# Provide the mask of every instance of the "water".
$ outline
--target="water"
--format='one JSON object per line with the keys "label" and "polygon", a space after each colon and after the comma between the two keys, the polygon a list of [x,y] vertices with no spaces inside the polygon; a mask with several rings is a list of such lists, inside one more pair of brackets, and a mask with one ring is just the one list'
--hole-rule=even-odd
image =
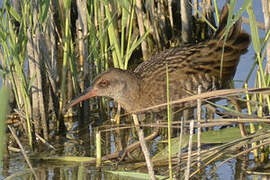
{"label": "water", "polygon": [[[82,175],[83,179],[122,179],[118,176],[114,176],[110,173],[106,172],[108,170],[115,170],[119,168],[111,164],[108,164],[103,167],[101,171],[97,170],[94,164],[90,164],[84,163],[85,164],[75,163],[51,162],[36,160],[40,158],[40,156],[65,156],[69,155],[76,156],[80,156],[95,157],[95,134],[92,127],[86,126],[87,128],[82,130],[74,131],[76,123],[70,126],[72,127],[68,132],[66,137],[61,137],[53,143],[58,149],[55,151],[47,147],[42,147],[43,151],[37,154],[29,154],[34,167],[40,179],[78,179],[78,177]],[[204,176],[210,179],[216,178],[219,179],[241,179],[263,178],[263,175],[256,175],[252,176],[247,174],[243,169],[243,167],[250,167],[254,166],[254,162],[247,162],[237,159],[233,159],[223,165],[215,171],[215,166],[219,164],[219,160],[207,166]],[[2,172],[0,175],[0,180],[13,174],[13,175],[19,172],[25,173],[25,175],[20,174],[16,179],[29,179],[31,172],[27,171],[28,167],[20,153],[12,153],[11,158],[6,161],[1,168]],[[236,87],[238,88],[242,87],[244,81],[248,73],[247,69],[250,69],[254,61],[254,54],[252,43],[247,54],[242,56],[234,79],[242,81],[243,82],[236,82]],[[104,153],[110,154],[116,151],[118,145],[115,139],[116,135],[112,132],[108,132],[103,138],[103,144],[102,148]],[[258,22],[263,22],[263,17],[261,4],[257,1],[253,1],[254,12]],[[256,70],[251,77],[248,86],[253,88],[256,76]],[[124,163],[123,161],[121,168],[135,165],[135,163]],[[243,28],[250,34],[249,25],[243,23]],[[151,154],[152,153],[156,152],[157,144],[153,142]],[[126,136],[122,136],[123,139],[119,140],[124,142],[125,140],[132,133],[128,132]],[[237,9],[241,7],[241,1],[237,1],[236,8]],[[259,33],[261,37],[264,37],[264,33],[261,29]],[[219,4],[219,8],[220,10],[224,4]],[[246,11],[243,16],[248,17]],[[0,86],[2,81],[0,77]],[[141,171],[145,171],[145,169]]]}
{"label": "water", "polygon": [[[126,176],[112,174],[112,172],[116,173],[125,172],[141,172],[146,173],[147,171],[145,165],[137,169],[136,166],[139,167],[140,163],[145,161],[142,159],[138,161],[135,155],[137,153],[131,154],[136,160],[134,161],[130,160],[124,161],[117,165],[118,160],[104,162],[101,169],[96,168],[94,163],[85,163],[54,160],[53,157],[75,156],[82,157],[95,157],[95,129],[92,129],[93,132],[91,136],[86,125],[85,129],[78,131],[74,129],[67,133],[72,134],[72,140],[68,137],[62,137],[56,138],[55,142],[51,142],[57,150],[53,150],[47,147],[43,146],[38,153],[31,153],[27,155],[31,158],[31,162],[39,179],[47,179],[54,180],[63,179],[67,180],[80,179],[99,179],[103,180],[110,179],[128,179]],[[226,180],[231,179],[251,179],[255,177],[262,178],[262,175],[250,175],[244,170],[252,167],[256,164],[252,161],[253,157],[250,156],[248,161],[245,161],[243,157],[236,159],[235,158],[225,163],[220,167],[218,167],[222,161],[230,156],[222,156],[222,157],[211,163],[202,171],[200,176],[196,175],[197,179],[222,179]],[[0,180],[10,176],[16,176],[16,179],[29,179],[32,175],[21,154],[22,153],[11,153],[11,158],[6,160],[1,168]],[[117,150],[111,148],[113,147],[119,146],[115,143],[120,141],[124,143],[126,139],[132,137],[132,131],[130,130],[121,130],[121,136],[117,135],[114,131],[102,132],[102,149],[103,155],[113,153]],[[150,145],[151,154],[155,154],[157,150],[164,146],[156,141],[164,139],[160,134]],[[164,174],[167,170],[168,166],[159,166],[160,162],[155,164],[156,170],[156,174]],[[51,160],[41,160],[41,157],[51,157]],[[140,175],[136,174],[129,179],[135,179]],[[242,150],[239,150],[233,153],[240,153]],[[23,147],[27,146],[25,143]],[[175,167],[176,163],[172,166]]]}

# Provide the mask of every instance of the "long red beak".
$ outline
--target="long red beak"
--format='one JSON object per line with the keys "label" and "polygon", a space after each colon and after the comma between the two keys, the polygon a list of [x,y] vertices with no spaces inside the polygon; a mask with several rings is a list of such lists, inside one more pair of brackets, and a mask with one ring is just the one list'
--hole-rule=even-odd
{"label": "long red beak", "polygon": [[80,102],[93,97],[97,96],[95,88],[94,90],[92,86],[88,88],[82,93],[78,96],[76,98],[72,99],[70,103],[66,105],[64,109],[66,110],[79,103]]}

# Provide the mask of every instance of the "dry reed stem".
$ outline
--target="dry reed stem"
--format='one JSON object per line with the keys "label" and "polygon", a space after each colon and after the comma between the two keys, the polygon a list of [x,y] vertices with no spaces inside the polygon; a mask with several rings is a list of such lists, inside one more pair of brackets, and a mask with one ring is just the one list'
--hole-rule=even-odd
{"label": "dry reed stem", "polygon": [[[201,162],[200,154],[201,156],[200,152],[201,154],[201,122],[200,124],[201,120],[201,100],[200,97],[197,101],[197,123],[198,129],[197,127],[198,132],[197,141],[197,159],[198,165],[197,163],[198,169],[199,169],[201,165],[200,160]],[[198,88],[198,95],[201,94],[201,84]]]}
{"label": "dry reed stem", "polygon": [[48,140],[48,136],[47,121],[46,112],[44,104],[45,104],[44,97],[44,90],[43,86],[45,82],[43,82],[44,78],[42,75],[42,68],[44,64],[44,61],[42,57],[42,49],[46,49],[46,46],[43,40],[44,37],[40,31],[37,8],[39,5],[39,1],[33,1],[32,5],[33,15],[33,24],[29,24],[30,27],[27,31],[27,36],[28,40],[27,45],[27,50],[28,54],[27,54],[29,62],[29,71],[30,77],[35,77],[35,79],[32,83],[31,93],[32,97],[32,113],[34,125],[34,129],[36,134],[43,132],[44,138]]}
{"label": "dry reed stem", "polygon": [[168,0],[168,4],[169,18],[172,31],[173,31],[174,27],[173,19],[172,6],[172,0]]}
{"label": "dry reed stem", "polygon": [[182,30],[182,41],[186,43],[191,41],[192,34],[191,36],[192,30],[190,29],[192,29],[191,25],[192,19],[191,21],[192,15],[192,9],[190,5],[190,0],[181,0],[181,14]]}
{"label": "dry reed stem", "polygon": [[[195,95],[183,98],[178,100],[170,101],[169,105],[187,102],[192,101],[194,101],[200,98],[201,99],[208,99],[206,100],[217,98],[223,98],[227,96],[231,96],[239,94],[247,91],[248,90],[243,88],[239,89],[226,89],[213,91],[201,93],[200,95]],[[270,93],[270,88],[249,88],[248,91],[248,93]],[[160,108],[168,105],[168,103],[165,103],[146,108],[140,109],[134,112],[130,112],[132,113],[135,113],[152,110],[153,109]]]}
{"label": "dry reed stem", "polygon": [[142,150],[143,151],[147,166],[148,170],[148,174],[149,174],[151,180],[155,180],[157,178],[155,178],[153,165],[150,155],[150,153],[147,147],[146,142],[144,138],[144,134],[143,130],[140,126],[140,124],[138,118],[136,114],[132,114],[132,115],[134,122],[136,130],[137,131]]}
{"label": "dry reed stem", "polygon": [[[143,11],[142,4],[141,0],[136,0],[136,10],[137,20],[139,28],[140,36],[143,37],[145,33],[143,16]],[[141,45],[143,57],[144,60],[147,60],[148,58],[148,53],[146,41],[142,41]]]}
{"label": "dry reed stem", "polygon": [[[178,164],[181,164],[181,160],[182,150],[182,145],[184,133],[184,118],[182,118],[181,122],[180,133],[179,140],[178,155],[177,156],[178,160]],[[178,173],[179,177],[181,173],[181,172],[180,170]]]}
{"label": "dry reed stem", "polygon": [[178,159],[179,164],[181,161],[182,147],[181,148],[184,134],[184,120],[182,117],[181,124],[180,129],[181,127],[180,131],[179,142],[179,148]]}
{"label": "dry reed stem", "polygon": [[156,41],[157,43],[158,49],[161,49],[162,41],[161,43],[160,37],[158,31],[159,27],[158,29],[157,23],[160,23],[155,20],[157,18],[157,14],[155,12],[154,1],[150,1],[150,11],[149,9],[150,19],[151,23],[149,24],[153,27],[151,27],[155,36]]}
{"label": "dry reed stem", "polygon": [[[246,93],[246,100],[247,100],[246,104],[249,116],[250,115],[252,115],[252,110],[250,101],[250,97],[248,93]],[[255,125],[253,123],[249,123],[250,131],[250,133],[255,133],[256,131]],[[253,152],[254,157],[257,158],[258,156],[258,151],[256,148]],[[255,143],[252,143],[252,147],[256,146],[257,145],[256,141]],[[246,82],[244,85],[245,88],[248,88],[248,86]]]}
{"label": "dry reed stem", "polygon": [[[261,118],[247,119],[248,118],[240,119],[236,118],[234,119],[214,119],[210,121],[212,122],[205,122],[205,120],[200,120],[201,126],[200,124],[201,129],[203,127],[225,126],[239,123],[269,123],[270,121],[270,119],[265,118]],[[109,129],[100,130],[103,132],[120,129],[120,130],[133,128],[135,127],[134,125],[130,125],[128,126],[124,124],[122,124],[118,125],[123,127],[121,127],[109,125],[100,126],[100,128],[107,128]],[[153,128],[155,127],[160,128],[166,128],[168,127],[167,122],[160,122],[158,125],[153,123],[143,124],[139,125],[142,127],[146,127]],[[184,126],[189,126],[189,122],[183,123],[181,122],[183,121],[176,121],[172,122],[172,128],[181,128],[182,123],[184,129]],[[194,125],[195,128],[198,128],[198,125]]]}
{"label": "dry reed stem", "polygon": [[37,175],[34,170],[30,161],[21,143],[18,137],[17,136],[15,131],[14,128],[8,125],[8,127],[10,131],[16,142],[20,148],[23,155],[25,159],[25,160],[27,163],[32,172],[36,179],[38,179],[37,176]]}
{"label": "dry reed stem", "polygon": [[[84,78],[79,81],[79,83],[80,89],[84,89],[89,86],[89,80],[88,55],[89,57],[88,50],[88,39],[86,39],[88,33],[87,18],[87,0],[76,0],[78,16],[78,18],[76,22],[76,30],[78,42],[79,56],[79,72],[78,74],[82,73]],[[89,101],[85,101],[83,104],[83,119],[87,119],[89,116]],[[78,90],[77,91],[75,80],[73,75],[72,77],[73,83],[73,88],[76,95]]]}
{"label": "dry reed stem", "polygon": [[101,135],[100,131],[97,131],[96,134],[96,167],[99,168],[100,168],[102,159],[101,152]]}
{"label": "dry reed stem", "polygon": [[218,168],[222,166],[222,165],[228,161],[233,159],[237,157],[248,153],[260,147],[270,144],[270,140],[266,141],[265,142],[250,148],[235,155],[234,155],[220,163],[217,167]]}
{"label": "dry reed stem", "polygon": [[[213,149],[207,150],[209,151],[205,154],[210,153],[212,154],[202,159],[205,160],[211,158],[209,157],[213,157],[213,158],[206,162],[204,164],[201,168],[203,168],[205,167],[216,160],[220,157],[226,153],[221,151],[226,149],[228,148],[232,149],[235,146],[242,146],[246,144],[249,139],[249,144],[250,143],[255,142],[262,138],[263,137],[255,137],[258,136],[259,135],[254,135],[240,140],[236,140],[231,143],[227,144],[212,148]],[[265,144],[270,144],[270,141],[265,142],[267,143],[263,143],[257,146],[251,148],[238,154],[231,157],[224,161],[220,164],[218,165],[217,169],[224,163],[232,159],[249,152],[260,146],[267,145]],[[200,169],[198,169],[192,173],[190,177],[191,177],[200,171]],[[251,140],[250,140],[253,136],[254,138]],[[211,152],[213,151],[216,151],[212,153]],[[265,138],[267,137],[262,136]],[[243,141],[245,142],[240,142]],[[268,134],[267,136],[269,136]]]}
{"label": "dry reed stem", "polygon": [[41,142],[54,150],[56,150],[56,148],[43,138],[40,136],[38,135],[40,134],[35,134],[35,135]]}
{"label": "dry reed stem", "polygon": [[188,180],[190,175],[191,161],[192,144],[192,140],[194,127],[194,121],[193,119],[190,123],[190,133],[189,140],[188,153],[188,157],[186,169],[185,176],[185,180]]}
{"label": "dry reed stem", "polygon": [[[234,152],[236,148],[238,149],[247,143],[251,144],[254,142],[264,139],[268,139],[270,136],[269,134],[265,134],[265,132],[260,133],[262,134],[258,134],[252,135],[248,137],[239,139],[232,142],[220,146],[216,146],[212,148],[205,150],[204,149],[201,153],[203,163],[204,161],[203,165],[191,174],[189,178],[190,178],[200,171],[200,170],[224,155],[227,151],[231,151]],[[196,158],[197,152],[194,151],[190,156],[189,152],[185,153],[185,154],[182,159],[185,159],[192,158],[191,168],[197,164]],[[242,155],[243,153],[247,153],[251,151],[255,148],[257,148],[260,146],[255,146],[257,147],[251,148],[249,149],[244,152],[239,153],[238,155]],[[180,164],[178,162],[178,158],[176,158],[172,161],[178,166],[182,166],[184,162]],[[163,161],[165,160],[161,160],[157,161],[154,161],[154,163],[159,165],[163,164],[159,161]],[[265,144],[261,144],[261,146],[265,145],[270,143],[268,140]],[[236,154],[235,156],[227,160],[225,161],[227,161],[236,157],[238,156]],[[181,169],[179,170],[183,170],[185,169]],[[219,167],[222,165],[218,166]]]}
{"label": "dry reed stem", "polygon": [[[212,148],[208,150],[203,151],[203,153],[204,157],[203,157],[202,161],[204,161],[212,157],[213,157],[213,158],[206,162],[204,162],[204,164],[199,168],[193,172],[190,176],[190,178],[196,174],[203,168],[205,168],[205,167],[219,158],[223,155],[224,155],[224,153],[219,151],[222,151],[218,149],[224,149],[224,146],[223,148],[221,147],[215,147],[213,148]],[[192,164],[195,165],[195,164],[196,163]],[[194,155],[195,157],[195,152]]]}
{"label": "dry reed stem", "polygon": [[[270,135],[269,134],[265,134],[259,135],[261,134],[256,134],[248,137],[236,140],[230,143],[224,144],[225,145],[216,146],[212,148],[205,150],[202,151],[201,154],[203,156],[202,161],[204,161],[212,157],[215,159],[211,159],[207,162],[202,165],[200,169],[207,166],[207,165],[215,160],[222,155],[225,154],[224,150],[228,149],[231,151],[236,151],[234,150],[235,148],[233,147],[239,147],[244,145],[248,142],[249,143],[255,142],[262,139],[266,139],[269,138]],[[192,166],[196,165],[197,162],[195,160],[197,153],[198,152],[193,152],[190,157],[193,157],[193,161],[195,161],[190,165]],[[187,151],[183,157],[183,159],[188,159],[189,156]],[[177,163],[179,167],[180,166],[178,162],[178,158],[176,158],[175,163]],[[157,160],[159,161],[153,161],[156,163],[160,163],[158,162],[162,160]],[[199,171],[198,169],[196,172]],[[184,163],[183,161],[182,165]],[[162,161],[164,161],[163,159]]]}
{"label": "dry reed stem", "polygon": [[219,154],[209,161],[204,164],[203,167],[200,168],[200,169],[195,170],[190,176],[190,178],[196,174],[201,170],[201,168],[206,167],[208,165],[212,162],[213,162],[219,158],[224,154],[222,153],[220,154]]}
{"label": "dry reed stem", "polygon": [[[229,148],[231,152],[232,151],[236,151],[234,150],[235,148],[233,147],[238,147],[238,149],[242,146],[246,144],[247,142],[250,143],[255,142],[262,139],[266,139],[270,136],[269,134],[265,135],[264,134],[260,135],[256,134],[251,136],[237,140],[234,141],[230,143],[225,144],[217,147],[215,147],[202,151],[201,155],[203,156],[202,161],[204,161],[212,157],[214,157],[213,158],[203,164],[200,168],[193,172],[190,176],[191,177],[200,171],[200,170],[216,160],[220,157],[226,153],[225,150]],[[197,165],[195,164],[198,162],[194,161],[197,153],[195,152],[191,154],[191,158],[192,156],[194,162],[190,164],[192,165],[191,166]],[[189,155],[185,155],[183,158],[189,158]],[[248,150],[251,151],[253,148],[252,148]],[[179,165],[178,163],[178,166],[181,166],[181,164]],[[175,161],[178,161],[178,157],[177,160]],[[265,145],[264,143],[263,145]],[[255,148],[257,147],[253,147]],[[188,154],[187,152],[186,154]]]}

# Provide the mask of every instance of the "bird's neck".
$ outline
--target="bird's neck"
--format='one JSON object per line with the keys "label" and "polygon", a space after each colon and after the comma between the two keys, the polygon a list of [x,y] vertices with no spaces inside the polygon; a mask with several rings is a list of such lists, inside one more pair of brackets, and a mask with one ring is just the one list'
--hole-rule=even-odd
{"label": "bird's neck", "polygon": [[135,76],[131,76],[126,83],[126,85],[124,88],[123,93],[122,95],[118,97],[117,101],[121,104],[123,108],[129,112],[132,112],[137,110],[141,108],[139,106],[141,99],[141,80]]}

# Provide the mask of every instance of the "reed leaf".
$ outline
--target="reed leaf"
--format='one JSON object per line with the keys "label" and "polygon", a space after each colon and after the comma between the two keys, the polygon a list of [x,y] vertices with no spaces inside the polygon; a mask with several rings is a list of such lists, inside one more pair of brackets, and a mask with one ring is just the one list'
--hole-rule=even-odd
{"label": "reed leaf", "polygon": [[[254,13],[252,5],[252,3],[249,3],[248,6],[247,11],[249,16],[251,31],[251,36],[252,42],[254,49],[255,52],[257,57],[257,61],[259,65],[260,75],[261,78],[260,78],[263,84],[262,88],[263,87],[266,87],[267,85],[264,73],[264,71],[262,63],[261,51],[262,45],[259,37],[258,28],[256,23],[256,19]],[[268,95],[267,94],[266,99],[268,106],[269,111],[270,109],[270,99]]]}
{"label": "reed leaf", "polygon": [[16,21],[20,22],[21,21],[21,17],[13,7],[9,5],[9,4],[6,0],[5,2],[5,6],[8,13],[14,18],[15,18]]}
{"label": "reed leaf", "polygon": [[218,1],[214,0],[214,5],[215,11],[217,22],[218,25],[219,23],[219,17],[220,19],[218,9],[217,2]]}
{"label": "reed leaf", "polygon": [[44,1],[40,1],[40,6],[39,19],[38,17],[40,24],[43,24],[46,20],[48,18],[48,14],[50,3],[50,1],[48,0],[42,0]]}
{"label": "reed leaf", "polygon": [[[127,45],[126,52],[125,63],[124,61],[125,65],[125,69],[127,69],[129,59],[130,59],[131,54],[133,51],[134,50],[130,50],[130,46],[131,40],[133,23],[135,8],[135,0],[133,0],[132,3],[131,13],[129,23],[129,27],[128,36]],[[137,38],[138,37],[134,38],[137,39]],[[122,32],[123,34],[123,31]]]}
{"label": "reed leaf", "polygon": [[5,131],[6,133],[6,118],[8,107],[8,103],[9,95],[8,88],[5,86],[3,86],[0,91],[0,100],[1,98],[0,105],[0,137],[0,143],[1,141],[0,148],[0,159],[2,163],[3,151],[4,153],[4,147],[6,143],[5,144],[6,137]]}
{"label": "reed leaf", "polygon": [[261,45],[259,37],[258,30],[256,23],[256,19],[253,11],[252,3],[251,2],[248,4],[247,11],[249,16],[251,31],[251,36],[252,42],[254,49],[255,53],[258,54],[260,53],[261,49]]}
{"label": "reed leaf", "polygon": [[[70,0],[66,0],[64,4],[65,10],[65,25],[64,42],[64,53],[63,57],[62,72],[61,90],[60,91],[61,93],[59,105],[60,105],[60,110],[62,110],[63,106],[63,100],[65,95],[66,89],[66,77],[68,61],[70,50],[71,41],[70,28],[70,15],[69,17],[70,11],[70,2],[71,4]],[[58,127],[57,128],[58,130]]]}
{"label": "reed leaf", "polygon": [[143,41],[144,41],[147,36],[149,32],[148,30],[144,35],[137,40],[137,38],[135,38],[135,39],[132,43],[131,47],[127,52],[126,56],[127,56],[125,64],[127,68],[128,62],[128,61],[130,58],[133,52],[142,42]]}
{"label": "reed leaf", "polygon": [[[149,180],[150,178],[149,174],[145,173],[133,172],[121,171],[117,171],[113,170],[115,171],[106,171],[113,174],[117,177],[116,178],[122,177],[120,178],[127,179],[136,179],[145,180]],[[156,175],[155,177],[158,179],[167,179],[167,177],[165,176]]]}
{"label": "reed leaf", "polygon": [[14,31],[13,23],[9,20],[16,15],[10,7],[7,11],[7,19],[9,19],[8,26],[5,27],[9,33],[7,37],[7,42],[3,43],[5,52],[9,55],[5,57],[4,61],[8,65],[10,69],[11,75],[9,79],[11,83],[19,109],[24,108],[25,112],[26,119],[27,125],[27,130],[29,141],[29,145],[32,146],[32,138],[31,121],[30,123],[31,115],[31,104],[29,92],[29,85],[26,79],[26,75],[24,72],[24,65],[27,39],[26,38],[26,18],[29,18],[24,13],[29,11],[29,6],[27,2],[23,7],[22,12],[22,18],[17,18],[21,24],[18,34]]}
{"label": "reed leaf", "polygon": [[262,44],[262,51],[264,49],[265,45],[266,45],[268,40],[270,36],[270,29],[269,29],[265,36],[265,37]]}
{"label": "reed leaf", "polygon": [[[108,3],[106,3],[105,6],[105,11],[106,17],[108,20],[109,25],[108,30],[108,34],[110,41],[110,43],[113,48],[112,54],[113,58],[114,67],[120,68],[123,69],[123,64],[121,56],[121,53],[118,40],[116,35],[115,33],[115,29],[113,23],[113,19],[111,15]],[[114,18],[116,14],[114,14],[113,16]]]}
{"label": "reed leaf", "polygon": [[172,150],[171,133],[172,120],[171,116],[172,112],[171,114],[170,100],[170,92],[169,75],[168,66],[166,63],[166,84],[167,100],[167,108],[168,124],[168,153],[169,171],[170,178],[171,180],[173,176],[172,169]]}
{"label": "reed leaf", "polygon": [[121,25],[121,57],[125,56],[124,55],[124,50],[125,34],[125,28],[126,28],[128,23],[129,11],[128,11],[130,4],[130,2],[125,0],[122,0],[118,1],[121,7],[122,12]]}
{"label": "reed leaf", "polygon": [[242,15],[245,10],[247,10],[247,8],[250,2],[251,4],[252,2],[252,0],[244,0],[244,2],[237,12],[233,17],[233,22],[235,22],[240,18],[241,18]]}

